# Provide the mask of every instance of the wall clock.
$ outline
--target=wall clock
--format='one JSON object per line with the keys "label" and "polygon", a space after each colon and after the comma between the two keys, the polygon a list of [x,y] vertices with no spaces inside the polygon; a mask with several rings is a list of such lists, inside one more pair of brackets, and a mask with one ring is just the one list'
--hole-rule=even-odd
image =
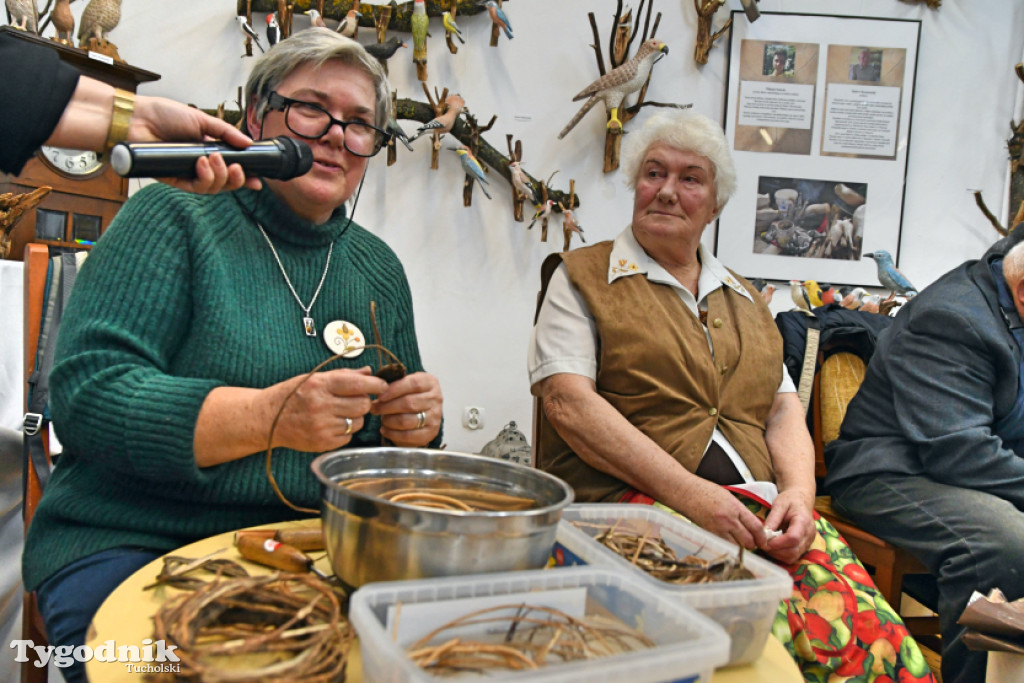
{"label": "wall clock", "polygon": [[[9,259],[21,260],[25,244],[31,242],[49,244],[51,253],[90,248],[108,226],[128,196],[128,180],[117,175],[106,161],[98,156],[96,152],[44,146],[26,164],[20,176],[0,175],[0,192],[28,192],[38,187],[49,186],[53,190],[16,225],[12,233]],[[86,75],[126,90],[135,91],[139,83],[160,79],[159,75],[86,50],[66,45],[3,25],[0,30],[18,39],[46,46],[57,51],[62,60],[70,64]]]}

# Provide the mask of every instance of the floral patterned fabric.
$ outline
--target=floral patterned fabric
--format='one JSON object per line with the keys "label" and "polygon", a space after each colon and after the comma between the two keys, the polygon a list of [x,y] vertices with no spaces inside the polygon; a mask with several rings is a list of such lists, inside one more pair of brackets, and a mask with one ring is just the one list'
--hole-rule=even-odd
{"label": "floral patterned fabric", "polygon": [[[808,552],[795,565],[783,565],[795,581],[792,597],[781,602],[772,627],[773,634],[784,646],[799,666],[805,680],[810,683],[934,683],[934,678],[919,647],[896,612],[879,592],[871,577],[835,528],[815,512],[814,516],[817,533]],[[744,492],[730,489],[762,521],[771,508],[767,503]],[[653,504],[669,509],[643,494],[635,492],[624,497],[621,502]]]}

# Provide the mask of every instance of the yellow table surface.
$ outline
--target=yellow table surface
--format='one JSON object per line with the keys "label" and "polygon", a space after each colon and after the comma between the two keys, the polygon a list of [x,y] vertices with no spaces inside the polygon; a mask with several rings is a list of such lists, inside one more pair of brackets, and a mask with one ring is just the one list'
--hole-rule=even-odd
{"label": "yellow table surface", "polygon": [[[121,584],[103,603],[94,617],[85,643],[94,649],[111,638],[119,645],[142,645],[142,641],[153,636],[152,617],[166,598],[179,591],[165,586],[143,591],[143,587],[153,582],[163,566],[162,559],[157,559],[138,570]],[[769,635],[763,655],[752,664],[716,670],[713,676],[714,683],[774,683],[799,682],[803,680],[795,663],[778,640]],[[239,561],[253,574],[267,573],[272,570],[241,558],[233,546],[234,532],[228,532],[199,541],[168,553],[194,559],[222,550],[215,558]],[[86,663],[87,679],[100,683],[140,683],[142,674],[130,671],[124,662],[101,662],[93,659]],[[357,640],[350,655],[346,680],[355,683],[362,681],[361,659]],[[319,520],[305,520],[271,525],[264,528],[289,528],[319,525]],[[319,569],[332,573],[328,560],[324,556],[315,563]],[[323,553],[309,553],[315,557]]]}

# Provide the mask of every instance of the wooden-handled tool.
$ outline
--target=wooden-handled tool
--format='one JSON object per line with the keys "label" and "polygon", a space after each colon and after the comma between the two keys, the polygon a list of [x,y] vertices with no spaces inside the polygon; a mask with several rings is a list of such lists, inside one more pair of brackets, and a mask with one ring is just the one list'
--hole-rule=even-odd
{"label": "wooden-handled tool", "polygon": [[269,567],[295,573],[311,572],[325,581],[331,581],[329,576],[315,567],[312,558],[293,546],[276,540],[272,538],[262,538],[258,535],[236,535],[236,547],[242,557]]}

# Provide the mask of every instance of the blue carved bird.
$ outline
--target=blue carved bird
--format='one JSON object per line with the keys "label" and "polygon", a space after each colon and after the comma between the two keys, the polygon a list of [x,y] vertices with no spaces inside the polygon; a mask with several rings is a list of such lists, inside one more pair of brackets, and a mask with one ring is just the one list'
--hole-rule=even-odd
{"label": "blue carved bird", "polygon": [[489,15],[493,23],[503,30],[508,39],[514,39],[512,28],[507,16],[501,8],[497,6],[496,0],[488,0],[486,3]]}
{"label": "blue carved bird", "polygon": [[490,184],[486,177],[482,166],[469,149],[462,147],[457,148],[450,148],[459,156],[463,169],[467,175],[478,181],[480,189],[488,199],[492,198],[484,185]]}
{"label": "blue carved bird", "polygon": [[902,273],[895,266],[891,254],[884,250],[878,250],[874,252],[864,253],[865,257],[873,258],[877,267],[877,276],[880,283],[892,293],[901,295],[909,299],[917,295],[918,291]]}

